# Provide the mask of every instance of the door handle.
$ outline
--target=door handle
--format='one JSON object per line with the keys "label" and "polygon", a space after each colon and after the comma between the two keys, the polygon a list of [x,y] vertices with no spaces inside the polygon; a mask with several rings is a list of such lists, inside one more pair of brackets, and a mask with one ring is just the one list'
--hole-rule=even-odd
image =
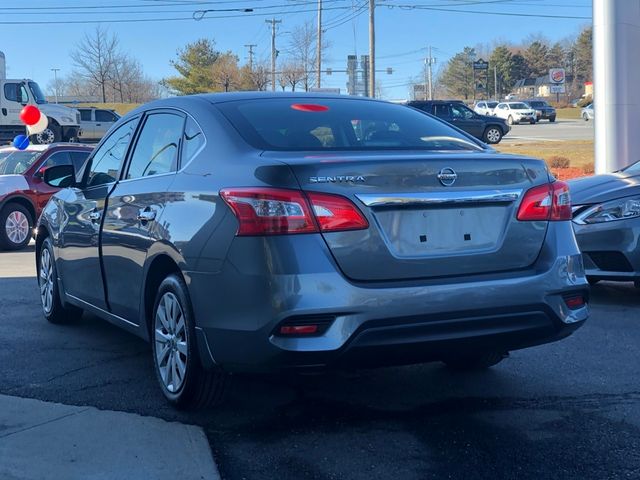
{"label": "door handle", "polygon": [[93,224],[99,221],[101,217],[101,213],[99,211],[95,210],[89,214],[89,218]]}
{"label": "door handle", "polygon": [[139,221],[143,222],[147,222],[154,221],[156,217],[156,211],[151,209],[147,207],[147,208],[139,212],[137,217]]}
{"label": "door handle", "polygon": [[101,126],[101,124],[99,123],[97,123],[96,126]]}

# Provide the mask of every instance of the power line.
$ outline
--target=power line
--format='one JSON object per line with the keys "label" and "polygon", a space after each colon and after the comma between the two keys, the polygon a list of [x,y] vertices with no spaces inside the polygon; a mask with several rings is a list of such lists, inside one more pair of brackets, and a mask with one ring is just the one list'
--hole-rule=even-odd
{"label": "power line", "polygon": [[419,5],[391,4],[386,4],[382,4],[389,8],[398,8],[410,10],[423,10],[471,14],[484,15],[510,16],[515,17],[541,18],[558,19],[578,19],[591,20],[592,16],[580,16],[564,15],[542,14],[526,13],[504,12],[496,12],[472,10],[462,10],[451,8],[436,7]]}

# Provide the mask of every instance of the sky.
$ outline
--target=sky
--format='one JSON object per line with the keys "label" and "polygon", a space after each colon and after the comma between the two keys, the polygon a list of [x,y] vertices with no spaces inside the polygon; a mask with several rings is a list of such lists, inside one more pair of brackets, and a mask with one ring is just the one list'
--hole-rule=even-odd
{"label": "sky", "polygon": [[[276,48],[286,52],[291,30],[307,21],[315,23],[317,18],[317,0],[0,0],[0,49],[6,56],[9,78],[33,78],[44,88],[53,80],[52,68],[60,68],[59,75],[68,75],[75,69],[69,54],[86,33],[91,33],[100,23],[119,38],[122,50],[139,60],[148,76],[158,80],[176,73],[170,64],[179,48],[200,38],[212,38],[220,51],[230,50],[238,55],[241,63],[247,63],[248,51],[245,45],[256,44],[256,59],[270,60],[270,27],[264,20],[274,18],[283,22],[277,25]],[[590,0],[377,0],[375,9],[376,59],[378,70],[394,69],[392,74],[378,73],[376,78],[382,85],[384,96],[389,99],[407,99],[409,94],[409,83],[421,77],[428,46],[432,46],[436,71],[465,46],[492,45],[500,41],[519,43],[532,35],[542,35],[553,42],[575,35],[591,22],[592,8]],[[323,69],[345,70],[347,54],[368,54],[368,0],[323,0],[323,27],[325,39],[330,45],[325,55]],[[346,90],[346,73],[335,73],[323,76],[322,86]],[[209,10],[199,22],[193,19],[204,10]],[[253,12],[221,11],[248,8]]]}

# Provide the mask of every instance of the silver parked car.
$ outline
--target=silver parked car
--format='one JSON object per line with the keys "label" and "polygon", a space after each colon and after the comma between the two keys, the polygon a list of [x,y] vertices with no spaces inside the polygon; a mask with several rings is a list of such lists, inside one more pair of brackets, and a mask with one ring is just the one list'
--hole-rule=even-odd
{"label": "silver parked car", "polygon": [[121,117],[114,110],[91,107],[81,107],[77,109],[80,111],[81,127],[80,140],[84,142],[99,141],[107,132]]}
{"label": "silver parked car", "polygon": [[36,256],[44,316],[53,323],[68,321],[86,310],[151,341],[157,379],[166,398],[176,406],[200,406],[220,402],[230,372],[281,369],[305,370],[332,367],[442,361],[454,368],[485,368],[500,362],[509,351],[558,340],[572,333],[588,317],[588,285],[571,225],[571,205],[566,184],[552,179],[543,160],[501,154],[443,121],[402,105],[351,97],[246,92],[170,98],[147,104],[123,117],[96,148],[80,173],[67,166],[46,169],[45,181],[67,187],[50,200],[37,225]]}
{"label": "silver parked car", "polygon": [[593,103],[591,103],[581,109],[581,116],[584,121],[594,120],[594,114]]}
{"label": "silver parked car", "polygon": [[602,280],[632,281],[640,288],[640,211],[640,161],[616,173],[593,176],[569,181],[571,193],[575,203],[573,223],[579,245],[583,253],[587,277],[593,283]]}

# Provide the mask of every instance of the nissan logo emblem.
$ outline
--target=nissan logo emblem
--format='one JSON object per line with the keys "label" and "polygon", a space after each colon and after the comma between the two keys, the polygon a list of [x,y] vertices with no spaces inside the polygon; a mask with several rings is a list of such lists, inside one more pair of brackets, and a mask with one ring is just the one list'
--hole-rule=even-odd
{"label": "nissan logo emblem", "polygon": [[443,186],[452,186],[455,182],[457,178],[457,173],[451,168],[448,167],[441,169],[437,176],[438,179]]}

